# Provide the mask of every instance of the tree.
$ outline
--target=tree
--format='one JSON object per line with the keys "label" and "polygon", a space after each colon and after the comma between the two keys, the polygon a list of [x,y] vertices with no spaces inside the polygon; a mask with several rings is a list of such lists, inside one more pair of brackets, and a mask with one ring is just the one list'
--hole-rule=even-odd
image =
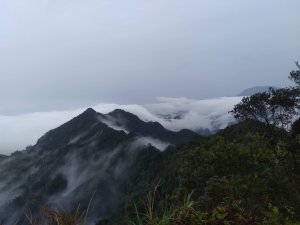
{"label": "tree", "polygon": [[295,82],[296,86],[292,87],[277,89],[271,88],[266,92],[257,93],[251,96],[245,97],[241,100],[241,102],[234,106],[234,108],[231,112],[237,120],[245,120],[249,119],[265,123],[269,126],[278,126],[282,128],[289,128],[298,113],[300,106],[300,65],[297,61],[296,64],[298,70],[294,70],[290,72],[289,79]]}
{"label": "tree", "polygon": [[271,88],[266,92],[257,93],[251,96],[245,97],[241,100],[242,101],[233,107],[235,108],[231,111],[236,119],[241,120],[241,121],[250,119],[267,124],[269,126],[278,126],[284,128],[288,128],[294,116],[298,114],[297,110],[298,102],[298,98],[299,92],[298,88],[285,88],[277,89]]}
{"label": "tree", "polygon": [[292,71],[290,73],[289,79],[290,79],[295,82],[299,87],[300,83],[300,65],[298,61],[296,62],[295,63],[298,68],[298,70]]}

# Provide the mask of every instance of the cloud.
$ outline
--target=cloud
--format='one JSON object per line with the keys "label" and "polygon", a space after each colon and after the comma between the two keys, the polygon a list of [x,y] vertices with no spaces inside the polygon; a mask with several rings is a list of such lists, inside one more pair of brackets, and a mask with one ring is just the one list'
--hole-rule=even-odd
{"label": "cloud", "polygon": [[220,98],[202,100],[198,100],[183,98],[158,98],[159,103],[149,104],[145,106],[152,114],[157,115],[165,114],[165,115],[177,113],[178,111],[177,115],[183,114],[181,119],[161,120],[161,123],[167,128],[173,130],[179,130],[185,128],[193,130],[197,130],[201,128],[207,128],[211,130],[222,128],[224,128],[232,119],[228,112],[233,108],[233,106],[241,100],[241,97],[224,97]]}
{"label": "cloud", "polygon": [[148,146],[150,144],[156,148],[161,151],[164,151],[170,144],[171,143],[167,143],[162,141],[161,140],[150,137],[139,137],[136,141],[135,145],[146,146]]}
{"label": "cloud", "polygon": [[[105,103],[92,106],[97,111],[104,114],[112,111],[117,108],[122,109],[137,115],[141,119],[145,121],[157,121],[168,129],[176,131],[184,128],[195,130],[206,128],[212,130],[225,127],[232,119],[228,113],[236,103],[240,101],[241,97],[224,97],[213,99],[199,100],[184,98],[158,98],[156,102],[142,105],[136,104],[123,105],[121,104],[109,104]],[[75,110],[63,111],[39,112],[24,115],[6,116],[0,115],[0,153],[4,154],[8,154],[16,150],[23,150],[26,146],[35,144],[38,138],[51,129],[53,129],[66,122],[84,111],[86,108],[80,108]]]}
{"label": "cloud", "polygon": [[300,42],[299,14],[300,0],[273,0],[271,6],[269,1],[253,0],[162,0],[153,0],[149,1],[137,0],[0,0],[0,100],[1,104],[0,113],[11,114],[58,109],[62,110],[82,107],[85,104],[95,104],[99,102],[142,103],[149,101],[157,96],[165,96],[198,98],[234,95],[251,86],[262,85],[282,86],[290,84],[287,78],[288,73],[293,67],[293,61],[299,58]]}

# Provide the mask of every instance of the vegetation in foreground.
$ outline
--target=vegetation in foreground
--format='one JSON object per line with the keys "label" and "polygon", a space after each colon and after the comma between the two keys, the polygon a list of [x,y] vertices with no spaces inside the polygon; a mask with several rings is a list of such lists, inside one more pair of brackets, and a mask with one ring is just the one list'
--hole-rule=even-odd
{"label": "vegetation in foreground", "polygon": [[[218,134],[207,139],[195,140],[176,149],[171,148],[162,153],[153,150],[139,156],[138,163],[132,169],[136,171],[129,184],[124,187],[124,192],[127,192],[124,204],[109,217],[97,224],[134,225],[257,225],[300,225],[300,202],[299,167],[300,163],[299,152],[295,155],[291,150],[300,148],[298,134],[294,137],[283,130],[278,130],[277,144],[271,143],[267,132],[268,128],[261,124],[251,121],[246,121],[230,127]],[[85,215],[82,211],[78,210],[68,213],[62,209],[56,210],[45,210],[37,217],[27,215],[28,223],[32,225],[44,224],[51,225],[77,225],[86,224]],[[249,128],[256,128],[253,132]]]}

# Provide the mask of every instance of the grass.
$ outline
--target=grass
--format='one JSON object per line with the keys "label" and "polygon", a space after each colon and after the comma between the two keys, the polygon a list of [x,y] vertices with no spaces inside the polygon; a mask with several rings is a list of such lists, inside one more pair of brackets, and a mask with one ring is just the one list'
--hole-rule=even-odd
{"label": "grass", "polygon": [[192,196],[193,192],[184,196],[180,204],[162,209],[156,201],[158,186],[156,185],[153,190],[148,193],[144,206],[144,213],[140,213],[136,204],[134,202],[135,221],[131,220],[131,225],[280,225],[284,224],[289,225],[300,225],[298,222],[288,219],[282,222],[280,218],[279,212],[277,207],[271,207],[266,217],[261,220],[253,220],[252,215],[246,213],[244,208],[242,206],[240,201],[234,201],[229,205],[222,203],[210,211],[204,212],[196,207],[196,202],[192,200]]}
{"label": "grass", "polygon": [[[139,213],[136,205],[134,202],[134,206],[135,216],[136,216],[135,221],[131,221],[131,225],[184,225],[183,221],[192,214],[196,212],[193,208],[195,203],[192,199],[192,193],[185,195],[183,200],[181,206],[177,207],[164,207],[161,214],[157,209],[156,198],[159,186],[161,186],[158,184],[154,186],[153,190],[148,193],[146,197],[146,202],[144,202],[144,213]],[[191,225],[188,222],[187,225]]]}
{"label": "grass", "polygon": [[75,210],[70,212],[66,212],[62,207],[55,209],[44,208],[40,210],[40,212],[38,216],[33,216],[31,212],[26,213],[25,215],[27,220],[27,224],[32,225],[84,225],[86,220],[86,211],[80,209],[79,205]]}
{"label": "grass", "polygon": [[[75,210],[68,212],[61,206],[54,208],[56,209],[45,208],[41,208],[39,214],[37,215],[33,215],[32,212],[27,212],[25,213],[26,221],[20,223],[20,221],[16,221],[15,224],[42,225],[86,225],[87,223],[87,218],[91,205],[92,202],[95,195],[95,191],[89,201],[87,208],[84,210],[82,210],[79,204],[78,206]],[[5,225],[5,224],[4,220],[0,220],[0,225]]]}

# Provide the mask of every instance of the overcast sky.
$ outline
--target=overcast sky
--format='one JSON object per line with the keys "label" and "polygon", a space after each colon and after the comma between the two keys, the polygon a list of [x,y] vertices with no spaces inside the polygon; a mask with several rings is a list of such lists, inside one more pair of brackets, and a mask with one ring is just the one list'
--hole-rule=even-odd
{"label": "overcast sky", "polygon": [[151,102],[155,97],[185,97],[197,99],[221,96],[232,96],[251,86],[262,85],[286,86],[291,84],[287,79],[290,70],[294,69],[294,61],[300,58],[300,0],[294,0],[125,0],[0,0],[0,115],[12,115],[40,111],[71,109],[91,105],[102,102],[113,102],[122,104]]}

